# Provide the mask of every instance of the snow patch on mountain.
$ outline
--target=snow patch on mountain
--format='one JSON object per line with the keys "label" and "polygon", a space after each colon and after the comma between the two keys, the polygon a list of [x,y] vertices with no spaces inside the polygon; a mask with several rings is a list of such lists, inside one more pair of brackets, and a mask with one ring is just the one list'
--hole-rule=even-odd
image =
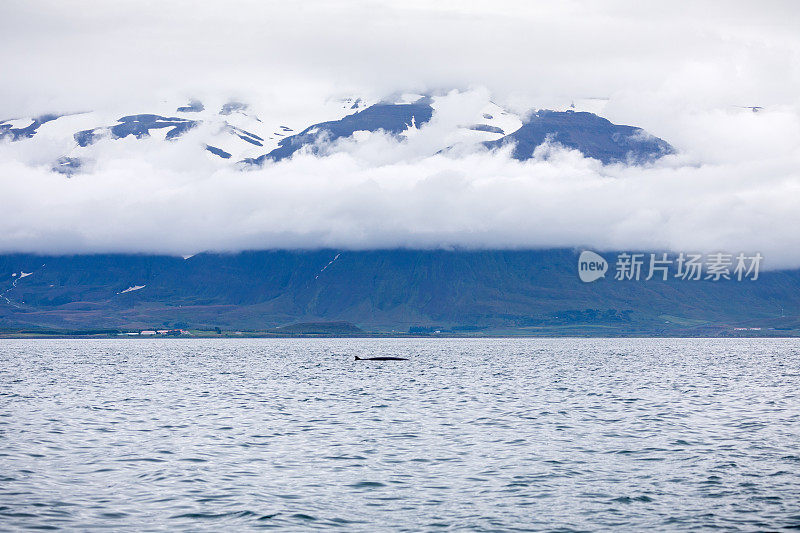
{"label": "snow patch on mountain", "polygon": [[614,125],[590,112],[602,110],[608,100],[600,98],[580,99],[555,109],[562,113],[546,119],[539,112],[524,117],[498,105],[485,90],[434,94],[399,93],[383,99],[371,99],[357,96],[337,97],[284,114],[260,113],[257,106],[238,99],[201,100],[192,98],[179,102],[159,101],[145,113],[127,114],[98,111],[0,121],[0,138],[14,142],[37,142],[50,148],[36,152],[44,155],[57,148],[61,151],[46,163],[52,171],[68,176],[91,171],[113,144],[117,153],[124,147],[136,158],[130,140],[175,147],[175,157],[188,157],[193,152],[209,164],[226,167],[248,168],[282,160],[302,150],[322,157],[344,147],[368,143],[382,135],[394,140],[394,146],[384,146],[397,152],[393,158],[423,156],[446,152],[455,157],[486,148],[515,144],[514,156],[521,160],[533,157],[534,148],[549,139],[605,162],[641,163],[672,152],[669,145],[637,128]]}
{"label": "snow patch on mountain", "polygon": [[117,293],[118,295],[136,291],[140,290],[146,287],[146,285],[133,285],[122,291]]}
{"label": "snow patch on mountain", "polygon": [[316,276],[315,274],[315,279],[318,279],[320,275],[321,274],[327,269],[336,261],[338,260],[341,255],[341,253],[337,253],[332,260],[331,260],[325,265],[322,268]]}

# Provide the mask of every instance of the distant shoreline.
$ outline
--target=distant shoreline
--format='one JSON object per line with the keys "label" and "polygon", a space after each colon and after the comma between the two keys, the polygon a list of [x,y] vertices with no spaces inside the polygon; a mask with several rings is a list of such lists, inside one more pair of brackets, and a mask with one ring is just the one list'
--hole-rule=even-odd
{"label": "distant shoreline", "polygon": [[154,335],[109,335],[68,333],[62,334],[0,333],[0,341],[8,339],[27,340],[79,339],[84,340],[185,340],[192,339],[215,340],[246,339],[570,339],[618,339],[625,338],[634,339],[638,338],[713,339],[731,339],[800,338],[800,332],[769,331],[758,334],[737,335],[689,334],[651,334],[643,333],[594,335],[590,334],[557,334],[553,333],[533,334],[475,334],[471,335],[443,334],[400,334],[364,333],[351,335],[333,334],[268,334],[264,333],[220,334],[199,334],[176,336]]}

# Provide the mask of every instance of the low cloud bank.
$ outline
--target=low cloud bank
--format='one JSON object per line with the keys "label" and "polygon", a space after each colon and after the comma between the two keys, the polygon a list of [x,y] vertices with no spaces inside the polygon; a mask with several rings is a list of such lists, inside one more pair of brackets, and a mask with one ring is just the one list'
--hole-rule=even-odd
{"label": "low cloud bank", "polygon": [[[299,152],[294,158],[251,171],[222,168],[188,148],[191,144],[129,138],[103,143],[93,170],[70,178],[50,171],[48,161],[60,148],[44,149],[47,140],[0,144],[0,174],[3,178],[0,244],[1,252],[75,253],[80,252],[136,252],[182,254],[249,249],[333,247],[344,249],[393,248],[530,248],[587,246],[597,249],[762,252],[767,267],[800,267],[800,210],[800,129],[795,111],[707,113],[681,118],[686,136],[678,140],[689,148],[647,167],[606,166],[557,145],[542,145],[532,161],[518,162],[507,151],[427,154],[426,131],[405,141],[376,133],[341,142],[325,158]],[[443,124],[435,119],[428,127],[434,130]]]}

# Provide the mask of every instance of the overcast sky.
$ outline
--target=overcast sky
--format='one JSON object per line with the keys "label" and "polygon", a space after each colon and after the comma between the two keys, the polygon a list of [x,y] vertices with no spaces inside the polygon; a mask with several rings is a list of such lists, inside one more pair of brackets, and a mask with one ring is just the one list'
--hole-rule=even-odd
{"label": "overcast sky", "polygon": [[[201,250],[309,246],[581,246],[764,251],[775,264],[800,266],[800,219],[796,208],[800,193],[800,2],[482,1],[412,1],[262,2],[3,0],[0,4],[0,118],[93,110],[129,113],[145,111],[153,102],[192,96],[236,97],[246,100],[269,113],[304,107],[334,95],[382,96],[398,91],[432,92],[453,89],[487,95],[513,110],[544,108],[587,97],[608,98],[603,114],[615,122],[640,126],[675,145],[680,154],[648,169],[605,168],[572,152],[521,164],[502,154],[474,153],[456,159],[401,151],[406,157],[393,159],[392,140],[376,139],[321,160],[305,157],[246,174],[179,159],[151,143],[121,143],[95,171],[67,180],[46,170],[32,151],[48,148],[0,145],[0,183],[6,199],[0,213],[0,249],[34,251],[152,251],[187,254]],[[735,106],[765,106],[757,115]]]}
{"label": "overcast sky", "polygon": [[498,98],[515,97],[535,104],[549,98],[596,96],[636,99],[640,105],[701,106],[795,104],[800,70],[800,5],[792,1],[688,1],[684,2],[596,1],[390,1],[284,2],[230,0],[225,2],[117,0],[113,1],[6,0],[0,4],[0,70],[3,74],[0,111],[4,115],[72,106],[79,110],[133,100],[146,101],[158,92],[219,90],[273,97],[286,87],[319,85],[319,91],[356,90],[381,93],[399,90],[426,90],[477,85],[488,87]]}

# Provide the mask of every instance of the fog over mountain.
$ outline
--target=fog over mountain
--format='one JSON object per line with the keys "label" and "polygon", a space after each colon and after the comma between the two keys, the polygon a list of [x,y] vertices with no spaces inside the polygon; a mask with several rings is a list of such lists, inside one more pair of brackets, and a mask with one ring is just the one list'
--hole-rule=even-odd
{"label": "fog over mountain", "polygon": [[[444,2],[433,8],[421,2],[305,2],[301,5],[263,2],[141,4],[132,2],[86,2],[80,10],[61,2],[11,2],[0,5],[0,70],[5,74],[0,93],[0,252],[154,252],[186,255],[202,251],[283,248],[508,248],[588,246],[599,249],[669,249],[677,251],[761,251],[768,267],[800,267],[800,169],[800,7],[790,2],[678,2],[656,7],[633,2],[590,3]],[[598,138],[627,154],[634,135],[611,129],[584,142],[564,134],[522,137],[526,127],[552,127],[541,110],[605,117],[613,125],[641,128],[641,138],[656,147],[642,159],[603,155]],[[403,104],[434,101],[430,115],[392,127],[340,129],[343,119],[383,102]],[[312,134],[283,156],[259,159],[304,132]],[[37,126],[31,137],[7,133],[27,128],[49,113],[60,117]],[[138,136],[145,114],[161,125]],[[519,150],[526,138],[538,139],[522,157]],[[194,122],[171,137],[169,131],[188,120]],[[310,127],[335,122],[320,135]],[[84,145],[78,132],[97,135]]]}

